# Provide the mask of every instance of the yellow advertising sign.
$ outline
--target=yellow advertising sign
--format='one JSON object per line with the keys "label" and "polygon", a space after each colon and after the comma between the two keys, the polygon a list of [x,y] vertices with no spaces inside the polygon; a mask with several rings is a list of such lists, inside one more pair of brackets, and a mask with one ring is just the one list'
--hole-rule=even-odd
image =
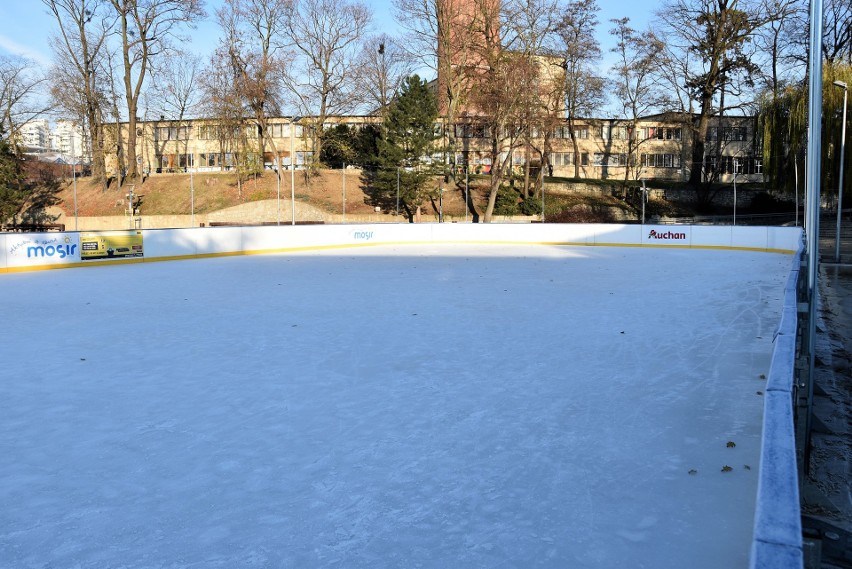
{"label": "yellow advertising sign", "polygon": [[143,256],[143,236],[141,231],[131,230],[127,231],[87,232],[80,233],[80,248],[82,261],[108,259],[134,258]]}

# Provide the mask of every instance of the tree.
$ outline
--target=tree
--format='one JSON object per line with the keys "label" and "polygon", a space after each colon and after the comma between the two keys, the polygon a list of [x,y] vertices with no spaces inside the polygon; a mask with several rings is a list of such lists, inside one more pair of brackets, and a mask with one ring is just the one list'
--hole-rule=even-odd
{"label": "tree", "polygon": [[823,58],[830,63],[843,63],[852,64],[852,4],[847,0],[827,0],[825,4],[824,15]]}
{"label": "tree", "polygon": [[[595,0],[578,0],[570,4],[557,28],[561,39],[561,45],[565,63],[565,97],[567,122],[575,156],[579,156],[579,146],[577,140],[577,118],[592,116],[602,103],[604,81],[596,72],[596,66],[601,56],[601,50],[595,35],[595,30],[598,24],[597,13],[599,9]],[[575,177],[580,177],[579,160],[575,160]]]}
{"label": "tree", "polygon": [[800,49],[805,44],[790,40],[797,35],[796,27],[801,23],[806,8],[800,0],[764,0],[767,4],[766,11],[777,15],[756,31],[755,44],[764,61],[759,66],[763,91],[758,101],[760,134],[763,145],[762,153],[764,174],[776,188],[786,185],[785,163],[788,159],[785,155],[786,132],[785,110],[788,87],[798,82],[799,76],[804,72],[806,59]]}
{"label": "tree", "polygon": [[205,15],[201,0],[109,0],[115,12],[119,38],[121,44],[122,76],[128,123],[126,147],[126,158],[127,176],[131,179],[136,179],[138,175],[137,146],[137,123],[139,99],[153,60],[171,49],[170,41],[176,36],[181,26],[189,24]]}
{"label": "tree", "polygon": [[[613,74],[614,92],[620,104],[625,121],[627,150],[627,162],[625,166],[625,184],[629,178],[632,165],[637,178],[641,172],[641,166],[636,166],[638,159],[637,153],[642,142],[638,135],[638,123],[640,118],[660,109],[664,100],[656,73],[665,44],[650,31],[640,34],[629,26],[629,18],[610,20],[615,26],[609,31],[618,41],[611,51],[616,54],[618,59],[611,69]],[[613,136],[609,136],[606,140],[613,140]]]}
{"label": "tree", "polygon": [[389,106],[384,124],[384,137],[378,140],[378,167],[372,174],[372,187],[383,197],[386,204],[395,198],[399,178],[399,199],[411,222],[419,220],[423,204],[435,192],[428,187],[433,175],[428,159],[434,140],[434,124],[437,118],[437,101],[425,82],[416,75],[412,75],[403,81],[399,94]]}
{"label": "tree", "polygon": [[686,70],[685,84],[692,98],[699,103],[697,124],[693,131],[692,155],[689,184],[698,185],[705,181],[703,165],[710,119],[717,111],[721,113],[725,107],[724,98],[725,90],[740,74],[750,78],[756,67],[746,49],[754,33],[767,19],[766,15],[759,16],[756,7],[745,0],[672,0],[658,12],[659,18],[668,25],[670,41],[681,53],[690,52],[698,56],[691,60],[697,66]]}
{"label": "tree", "polygon": [[52,76],[51,94],[58,107],[73,117],[83,126],[90,142],[92,176],[99,181],[104,181],[106,177],[103,121],[104,89],[105,76],[103,63],[104,49],[114,21],[113,17],[107,13],[105,0],[42,0],[57,22],[58,32],[51,40],[55,61]]}
{"label": "tree", "polygon": [[17,142],[21,127],[26,123],[47,111],[48,106],[40,102],[41,90],[47,79],[39,73],[32,71],[33,63],[21,57],[0,55],[0,131],[12,141],[12,150],[17,153],[18,149]]}
{"label": "tree", "polygon": [[35,161],[25,162],[12,151],[8,142],[0,136],[0,225],[25,223],[37,225],[52,221],[56,218],[47,213],[48,208],[56,205],[61,201],[57,194],[61,190],[59,180],[53,172],[51,165]]}
{"label": "tree", "polygon": [[411,57],[400,45],[396,38],[383,33],[369,37],[364,43],[356,62],[357,71],[354,78],[356,83],[355,94],[359,97],[359,101],[366,106],[367,113],[383,115],[388,106],[404,80],[411,74],[413,68]]}
{"label": "tree", "polygon": [[[525,200],[530,196],[531,184],[535,196],[543,186],[543,177],[549,163],[552,137],[555,129],[561,123],[564,112],[564,70],[561,66],[561,59],[555,56],[558,51],[558,38],[556,31],[562,9],[556,0],[511,0],[503,5],[503,42],[505,47],[523,60],[523,64],[517,69],[524,108],[522,141],[525,153],[523,196]],[[536,179],[531,182],[533,160],[532,153],[537,154],[538,169]]]}
{"label": "tree", "polygon": [[352,110],[357,103],[350,93],[355,69],[354,64],[359,44],[371,21],[372,15],[367,6],[357,2],[345,0],[295,0],[287,21],[289,40],[296,56],[284,82],[293,103],[302,115],[313,117],[314,122],[313,152],[316,159],[320,157],[322,150],[324,125],[329,116],[344,114]]}
{"label": "tree", "polygon": [[263,157],[268,147],[276,159],[280,157],[268,127],[268,117],[280,114],[280,102],[284,63],[283,57],[287,16],[292,7],[291,0],[226,0],[224,5],[216,12],[218,23],[225,33],[220,52],[227,55],[226,59],[232,78],[233,96],[242,103],[255,122],[258,153]]}

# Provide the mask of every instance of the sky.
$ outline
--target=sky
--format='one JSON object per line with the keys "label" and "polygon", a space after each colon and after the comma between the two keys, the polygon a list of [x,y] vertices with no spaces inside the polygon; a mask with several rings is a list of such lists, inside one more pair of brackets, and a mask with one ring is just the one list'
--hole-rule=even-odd
{"label": "sky", "polygon": [[[41,2],[37,0],[0,0],[0,54],[12,54],[24,56],[42,65],[49,65],[52,58],[47,38],[56,30],[55,22]],[[599,0],[600,9],[598,35],[605,52],[613,44],[607,31],[610,27],[609,19],[629,17],[634,28],[641,29],[645,27],[659,4],[650,0],[637,0],[630,2],[623,0]],[[220,4],[219,0],[207,2],[208,19],[189,33],[192,50],[205,54],[212,52],[219,32],[213,21],[213,14],[216,6]],[[391,0],[375,0],[366,3],[374,10],[374,31],[392,32],[399,28],[392,15]]]}
{"label": "sky", "polygon": [[0,567],[230,568],[235,567],[463,567],[711,569],[748,566],[758,480],[765,385],[791,256],[753,251],[528,245],[445,245],[434,243],[3,274],[0,280],[4,316],[15,325],[0,328],[0,343],[13,358],[5,358],[0,393]]}

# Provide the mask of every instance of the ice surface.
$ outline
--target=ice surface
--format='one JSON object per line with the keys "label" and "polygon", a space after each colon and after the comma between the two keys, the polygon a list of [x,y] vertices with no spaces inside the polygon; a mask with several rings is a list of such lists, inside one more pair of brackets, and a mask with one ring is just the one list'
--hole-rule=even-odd
{"label": "ice surface", "polygon": [[759,461],[762,397],[790,256],[753,252],[533,246],[445,246],[382,247],[328,252],[144,264],[3,275],[0,280],[4,322],[0,336],[4,357],[0,391],[0,568],[394,567],[747,568]]}

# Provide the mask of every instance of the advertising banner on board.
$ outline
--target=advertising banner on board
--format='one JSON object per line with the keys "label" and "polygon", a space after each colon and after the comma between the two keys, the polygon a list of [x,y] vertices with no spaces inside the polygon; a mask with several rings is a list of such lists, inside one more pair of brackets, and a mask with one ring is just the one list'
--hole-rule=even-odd
{"label": "advertising banner on board", "polygon": [[691,244],[691,227],[687,226],[664,226],[644,226],[642,238],[642,243],[650,245],[682,245],[687,246]]}
{"label": "advertising banner on board", "polygon": [[143,257],[143,232],[139,230],[121,231],[85,232],[80,234],[81,261],[120,259],[127,258],[138,258]]}
{"label": "advertising banner on board", "polygon": [[6,235],[6,255],[8,267],[18,267],[71,264],[80,262],[80,243],[78,233],[11,233]]}

